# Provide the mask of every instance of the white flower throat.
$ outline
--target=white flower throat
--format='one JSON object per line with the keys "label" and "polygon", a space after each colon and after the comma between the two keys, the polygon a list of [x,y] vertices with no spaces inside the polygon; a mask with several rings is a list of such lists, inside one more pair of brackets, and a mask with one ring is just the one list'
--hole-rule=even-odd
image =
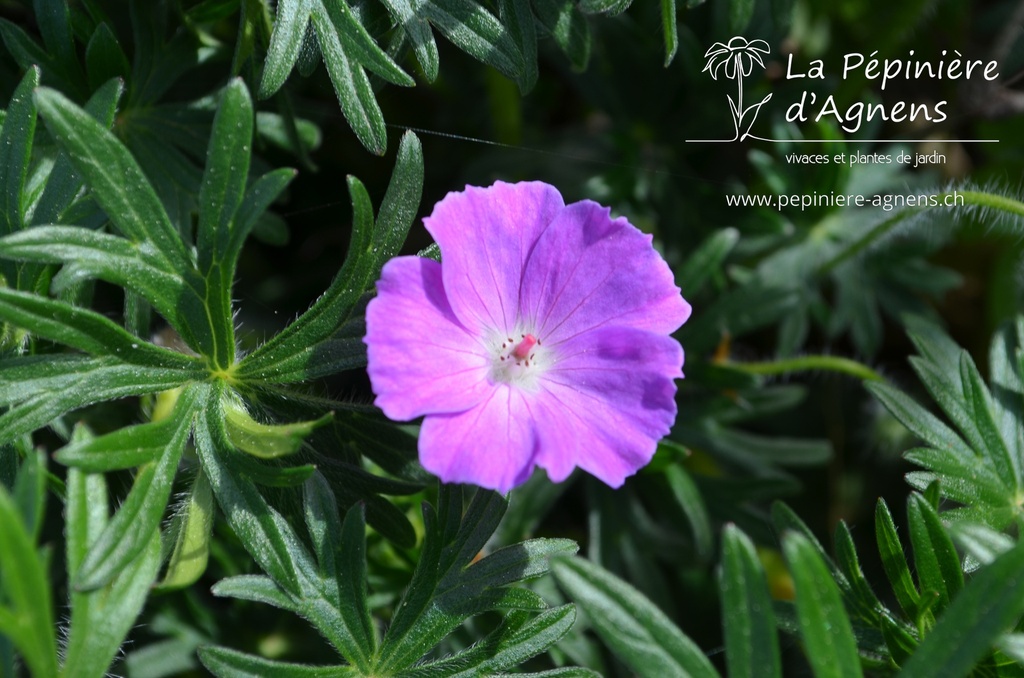
{"label": "white flower throat", "polygon": [[530,331],[521,330],[515,333],[499,334],[493,335],[487,343],[490,350],[491,366],[489,377],[493,382],[515,385],[532,391],[538,379],[549,363],[549,353],[541,338]]}

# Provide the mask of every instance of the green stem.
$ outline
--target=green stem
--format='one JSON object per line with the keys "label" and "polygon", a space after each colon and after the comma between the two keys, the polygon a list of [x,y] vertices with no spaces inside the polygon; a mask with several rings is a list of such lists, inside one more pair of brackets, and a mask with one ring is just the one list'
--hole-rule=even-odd
{"label": "green stem", "polygon": [[853,360],[841,357],[822,355],[810,355],[771,361],[761,362],[727,363],[729,367],[751,374],[760,375],[776,375],[806,371],[826,371],[844,374],[867,381],[884,381],[883,377],[869,367]]}
{"label": "green stem", "polygon": [[[818,269],[818,273],[823,275],[829,273],[840,264],[857,255],[895,227],[898,223],[911,214],[928,209],[934,209],[930,206],[919,206],[902,210],[874,227],[860,239],[825,263]],[[955,196],[963,199],[963,204],[999,210],[1024,218],[1024,203],[1005,196],[975,191],[954,191],[935,195],[941,205],[946,196]]]}

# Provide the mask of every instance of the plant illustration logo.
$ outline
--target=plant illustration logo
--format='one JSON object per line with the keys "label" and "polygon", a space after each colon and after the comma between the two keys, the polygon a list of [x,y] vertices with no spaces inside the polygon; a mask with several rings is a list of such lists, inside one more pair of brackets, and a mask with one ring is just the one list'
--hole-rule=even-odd
{"label": "plant illustration logo", "polygon": [[744,107],[744,86],[743,79],[751,74],[755,63],[763,69],[765,65],[761,57],[770,53],[769,43],[761,39],[749,40],[741,36],[735,36],[726,43],[716,42],[705,53],[706,64],[703,70],[709,72],[716,81],[721,73],[729,80],[735,79],[737,84],[736,100],[731,95],[727,95],[734,124],[734,135],[732,139],[718,140],[724,142],[741,141],[749,137],[756,138],[750,131],[762,106],[771,99],[772,93],[767,94],[761,101]]}

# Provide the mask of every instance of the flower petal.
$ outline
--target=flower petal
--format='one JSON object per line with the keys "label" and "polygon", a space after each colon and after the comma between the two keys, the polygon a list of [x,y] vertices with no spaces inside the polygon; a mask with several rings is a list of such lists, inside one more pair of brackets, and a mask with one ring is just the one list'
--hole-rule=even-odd
{"label": "flower petal", "polygon": [[609,209],[590,201],[582,201],[566,207],[541,236],[525,267],[520,305],[525,322],[535,328],[538,337],[549,347],[583,332],[607,325],[626,326],[667,334],[676,330],[690,316],[690,306],[681,296],[668,266],[651,245],[652,237],[639,231],[624,218],[610,219]]}
{"label": "flower petal", "polygon": [[546,469],[552,481],[561,482],[576,465],[615,488],[651,460],[659,440],[669,432],[676,416],[675,379],[682,376],[683,350],[673,338],[640,330],[618,327],[589,332],[575,338],[565,347],[573,352],[564,356],[542,377],[544,391],[531,401],[539,425],[540,449],[535,462]]}
{"label": "flower petal", "polygon": [[488,399],[465,412],[427,416],[421,428],[419,442],[420,461],[424,468],[446,482],[470,483],[504,493],[527,479],[534,468],[534,457],[536,453],[538,424],[535,420],[528,396],[514,387],[500,385],[493,388]]}
{"label": "flower petal", "polygon": [[524,264],[537,239],[565,204],[555,187],[541,182],[508,183],[498,182],[487,188],[467,186],[465,191],[450,193],[436,205],[431,216],[424,219],[424,224],[439,246],[442,254],[444,283],[452,309],[463,325],[472,331],[487,329],[505,333],[515,328],[519,290]]}
{"label": "flower petal", "polygon": [[435,261],[416,257],[398,257],[387,263],[377,284],[378,296],[370,301],[366,311],[368,372],[376,398],[375,403],[390,419],[406,421],[427,413],[463,411],[483,401],[490,387],[487,380],[488,359],[483,345],[458,322],[446,298],[442,278],[442,266]]}

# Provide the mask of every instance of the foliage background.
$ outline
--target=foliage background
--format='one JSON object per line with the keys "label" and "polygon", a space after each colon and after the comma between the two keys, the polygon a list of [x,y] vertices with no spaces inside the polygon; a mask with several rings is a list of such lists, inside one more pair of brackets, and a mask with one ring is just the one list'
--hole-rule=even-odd
{"label": "foliage background", "polygon": [[[611,675],[723,672],[756,675],[857,675],[856,665],[879,674],[960,666],[933,648],[964,646],[962,673],[1018,675],[1019,619],[1024,593],[1015,578],[964,600],[956,619],[998,619],[977,638],[946,642],[941,621],[964,570],[986,585],[984,565],[1013,573],[1020,482],[1007,477],[995,448],[1020,459],[1021,179],[1024,164],[1020,93],[1013,84],[1024,63],[1019,2],[750,0],[635,2],[548,0],[478,3],[501,17],[505,7],[530,5],[537,18],[537,83],[526,88],[437,35],[439,70],[431,83],[411,49],[395,50],[396,62],[417,81],[411,88],[371,79],[387,127],[384,157],[369,152],[341,113],[330,76],[307,43],[283,89],[269,93],[263,73],[275,9],[257,1],[71,2],[77,14],[101,13],[125,52],[125,62],[90,60],[83,36],[72,51],[81,71],[42,64],[41,82],[83,105],[109,74],[126,76],[127,94],[112,127],[151,181],[172,220],[192,223],[218,91],[238,74],[261,112],[281,116],[255,136],[253,175],[286,166],[300,171],[242,250],[231,291],[239,344],[248,353],[295,319],[332,283],[359,218],[343,186],[350,175],[361,180],[374,207],[387,198],[403,131],[417,131],[426,169],[416,219],[401,252],[414,254],[430,244],[418,220],[448,191],[501,180],[540,179],[559,187],[567,201],[594,198],[653,234],[696,313],[679,335],[688,354],[677,426],[651,466],[616,493],[583,476],[554,488],[541,476],[511,494],[509,511],[486,550],[539,537],[551,552],[572,550],[561,540],[573,539],[588,562],[557,560],[555,575],[530,584],[553,607],[573,601],[583,610],[574,628],[537,641],[524,671],[578,665]],[[1002,80],[986,90],[951,81],[916,83],[884,94],[886,99],[950,100],[951,118],[912,150],[945,152],[947,163],[913,172],[880,165],[859,169],[787,165],[785,144],[701,145],[684,141],[728,134],[727,84],[703,74],[705,49],[736,34],[765,39],[774,48],[765,70],[747,81],[751,97],[790,101],[806,84],[784,79],[784,52],[829,63],[829,79],[815,87],[849,101],[879,99],[876,83],[834,77],[845,53],[936,55],[943,49],[1001,61]],[[210,563],[194,585],[151,595],[111,670],[133,676],[206,675],[195,650],[209,644],[288,662],[337,664],[339,654],[301,618],[261,603],[215,596],[210,588],[227,577],[260,572],[239,531],[218,510],[209,541]],[[422,502],[462,504],[413,471],[382,474],[383,462],[356,445],[373,460],[355,463],[411,486],[386,497],[402,520],[365,532],[370,607],[383,629],[424,553]],[[725,193],[898,192],[952,188],[974,192],[965,209],[900,212],[836,209],[775,211],[725,206]],[[31,467],[33,444],[50,456],[81,420],[98,435],[144,421],[160,397],[94,404],[10,444],[4,458],[3,484],[14,489],[16,470]],[[359,412],[372,398],[364,373],[337,368],[305,375],[319,400],[293,407],[259,394],[250,403],[261,421],[315,420],[327,410]],[[59,625],[69,593],[64,558],[63,465],[50,461],[50,497],[37,532]],[[0,96],[10,101],[26,72],[11,25],[41,43],[41,11],[63,3],[0,3],[7,52],[0,61]],[[956,427],[974,461],[952,469],[902,457],[923,440],[951,459],[957,444],[927,438],[933,421],[904,406],[895,386]],[[161,318],[134,315],[132,297],[107,281],[79,301],[145,337],[166,328]],[[347,484],[337,441],[311,438],[299,460],[316,463],[349,515],[367,493]],[[139,25],[182,49],[158,48],[181,76],[144,88],[132,72],[141,58]],[[902,590],[875,525],[878,497],[887,502],[917,582]],[[497,627],[492,612],[471,620],[422,654],[434,660],[459,652]],[[350,2],[373,39],[387,47],[399,36],[386,4]],[[775,600],[775,616],[736,620],[743,602],[728,598],[730,583],[745,582],[756,602],[762,579]],[[836,124],[787,127],[777,105],[758,119],[775,136],[839,137]],[[264,488],[260,492],[301,533],[303,506],[298,490]],[[850,552],[830,537],[843,520],[873,593],[867,597],[848,567]],[[637,642],[620,646],[603,629],[630,610]],[[920,129],[876,124],[858,133],[864,138],[919,138]],[[164,523],[190,499],[194,466],[185,465]],[[106,474],[114,506],[127,494],[134,475],[120,469]],[[54,344],[6,342],[8,354],[55,356]],[[1003,484],[986,494],[973,466],[992,468]],[[0,564],[10,606],[20,585],[9,562]],[[842,626],[851,631],[817,638],[810,631],[822,620]],[[666,8],[674,8],[677,48],[665,37]],[[52,147],[54,132],[39,122],[37,147]],[[285,134],[294,115],[307,148]],[[944,139],[998,138],[999,144],[958,144]],[[104,220],[85,205],[80,226]],[[17,665],[7,644],[2,672]],[[839,144],[819,144],[822,153],[849,150]],[[989,396],[974,388],[983,378],[993,386]],[[359,527],[341,514],[352,541]],[[610,572],[639,590],[620,590]],[[1012,602],[1001,615],[988,604]]]}

